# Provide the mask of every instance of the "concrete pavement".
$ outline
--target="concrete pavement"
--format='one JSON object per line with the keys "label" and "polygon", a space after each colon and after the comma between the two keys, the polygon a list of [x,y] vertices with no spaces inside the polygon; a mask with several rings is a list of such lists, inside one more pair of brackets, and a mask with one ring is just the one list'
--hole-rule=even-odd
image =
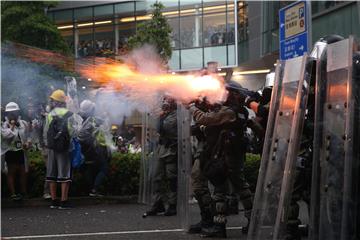
{"label": "concrete pavement", "polygon": [[[200,239],[199,235],[190,235],[184,232],[180,226],[180,221],[177,216],[167,217],[162,216],[142,218],[142,215],[148,207],[144,205],[136,204],[100,204],[88,206],[80,206],[70,210],[52,210],[45,206],[37,207],[15,208],[3,208],[1,215],[1,225],[2,237],[5,239],[111,239],[165,239]],[[245,225],[246,221],[241,215],[229,216],[229,222],[228,239],[246,239],[241,232],[241,226]],[[199,221],[199,216],[195,204],[192,208],[193,222]]]}

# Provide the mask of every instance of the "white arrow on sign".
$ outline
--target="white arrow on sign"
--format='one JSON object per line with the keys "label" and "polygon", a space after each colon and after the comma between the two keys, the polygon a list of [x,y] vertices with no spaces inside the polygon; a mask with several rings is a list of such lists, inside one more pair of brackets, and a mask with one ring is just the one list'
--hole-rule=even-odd
{"label": "white arrow on sign", "polygon": [[283,23],[281,23],[280,27],[283,28],[285,24]]}
{"label": "white arrow on sign", "polygon": [[302,44],[299,49],[299,50],[303,51],[304,47]]}

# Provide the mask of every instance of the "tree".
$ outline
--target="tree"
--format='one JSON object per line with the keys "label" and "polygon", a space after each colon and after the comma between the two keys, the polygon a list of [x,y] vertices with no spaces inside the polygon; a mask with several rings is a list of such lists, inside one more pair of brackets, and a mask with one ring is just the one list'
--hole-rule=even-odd
{"label": "tree", "polygon": [[154,46],[162,59],[167,63],[170,58],[171,58],[172,52],[170,35],[171,31],[171,28],[166,19],[162,14],[160,10],[164,9],[164,5],[160,2],[156,2],[151,6],[153,11],[151,19],[142,23],[138,25],[137,31],[135,35],[129,38],[128,44],[129,50],[139,47],[143,46],[145,44],[149,44]]}
{"label": "tree", "polygon": [[3,41],[7,40],[41,48],[52,50],[67,54],[70,53],[69,48],[55,25],[45,14],[45,9],[56,6],[56,2],[33,1],[29,2],[3,1],[1,4],[1,15],[2,27],[1,32]]}

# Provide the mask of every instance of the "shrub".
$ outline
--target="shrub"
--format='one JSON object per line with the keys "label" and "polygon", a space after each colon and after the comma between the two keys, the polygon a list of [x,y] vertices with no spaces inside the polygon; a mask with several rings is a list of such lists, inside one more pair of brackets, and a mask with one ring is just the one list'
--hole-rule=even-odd
{"label": "shrub", "polygon": [[[108,195],[133,195],[138,193],[140,160],[141,156],[140,154],[126,154],[114,153],[110,162],[109,173],[108,177],[104,184],[103,189]],[[45,163],[41,154],[38,150],[34,152],[30,152],[28,156],[29,162],[29,169],[27,181],[28,189],[27,187],[29,197],[38,197],[42,196],[46,172]],[[71,185],[70,192],[71,196],[81,196],[88,195],[92,182],[90,178],[90,166],[86,164],[79,169],[75,169],[73,172],[73,182]],[[2,197],[9,196],[6,180],[6,175],[2,173]]]}
{"label": "shrub", "polygon": [[[108,195],[134,195],[138,194],[139,184],[139,175],[141,154],[130,154],[114,153],[110,162],[109,170],[109,174],[101,190]],[[41,154],[38,150],[34,152],[30,152],[28,156],[29,160],[28,185],[28,197],[38,197],[42,196],[45,176],[45,163]],[[90,166],[85,164],[81,169],[74,170],[73,180],[70,191],[71,196],[87,196],[91,187],[92,180],[90,178]],[[247,154],[244,169],[246,179],[250,185],[251,190],[254,191],[256,187],[256,183],[260,164],[260,156],[253,154]],[[2,196],[4,197],[9,196],[6,181],[6,176],[2,173]]]}
{"label": "shrub", "polygon": [[253,193],[255,192],[258,175],[259,170],[260,166],[260,162],[261,160],[260,155],[248,153],[247,155],[246,153],[246,159],[244,167],[244,171],[245,177],[247,181],[250,185],[250,188]]}

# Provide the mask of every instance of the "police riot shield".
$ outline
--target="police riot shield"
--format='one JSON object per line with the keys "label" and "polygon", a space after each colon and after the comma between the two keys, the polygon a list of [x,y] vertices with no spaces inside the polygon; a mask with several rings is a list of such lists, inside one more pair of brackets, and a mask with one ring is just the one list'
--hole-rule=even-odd
{"label": "police riot shield", "polygon": [[190,224],[195,222],[195,217],[200,217],[199,211],[196,214],[197,207],[194,201],[192,201],[193,196],[192,192],[191,183],[192,157],[192,145],[190,128],[191,122],[191,114],[184,106],[179,104],[177,109],[178,129],[178,197],[177,212],[180,219],[181,228],[185,230],[185,231],[189,229]]}
{"label": "police riot shield", "polygon": [[158,144],[158,126],[159,118],[148,112],[144,112],[142,116],[142,151],[141,156],[140,175],[140,179],[138,201],[139,203],[148,204],[148,205],[152,204],[153,174],[156,166],[157,153],[156,149]]}
{"label": "police riot shield", "polygon": [[318,221],[311,219],[312,239],[359,239],[359,211],[360,180],[359,131],[359,97],[360,93],[359,84],[359,63],[360,59],[357,47],[352,36],[351,38],[328,45],[326,52],[319,66],[317,83],[318,87],[316,99],[315,138],[318,143],[314,151],[314,161],[319,161],[318,167],[313,172],[313,186],[320,191],[318,197],[313,193],[311,218],[318,218]]}
{"label": "police riot shield", "polygon": [[[270,110],[270,114],[275,114],[269,116],[262,157],[255,197],[251,220],[248,235],[248,239],[278,239],[279,236],[274,235],[279,233],[275,227],[278,213],[278,209],[284,207],[279,205],[284,181],[292,181],[289,178],[292,173],[283,174],[286,166],[289,172],[293,166],[296,159],[297,151],[296,144],[298,144],[301,134],[296,135],[296,133],[301,133],[302,122],[301,117],[303,112],[306,107],[306,100],[308,93],[309,84],[304,80],[306,65],[308,59],[307,54],[303,56],[281,62],[277,65],[274,91]],[[301,106],[302,111],[298,110]],[[274,121],[273,127],[271,121]],[[291,186],[291,182],[287,183]],[[284,199],[281,204],[284,204]]]}

